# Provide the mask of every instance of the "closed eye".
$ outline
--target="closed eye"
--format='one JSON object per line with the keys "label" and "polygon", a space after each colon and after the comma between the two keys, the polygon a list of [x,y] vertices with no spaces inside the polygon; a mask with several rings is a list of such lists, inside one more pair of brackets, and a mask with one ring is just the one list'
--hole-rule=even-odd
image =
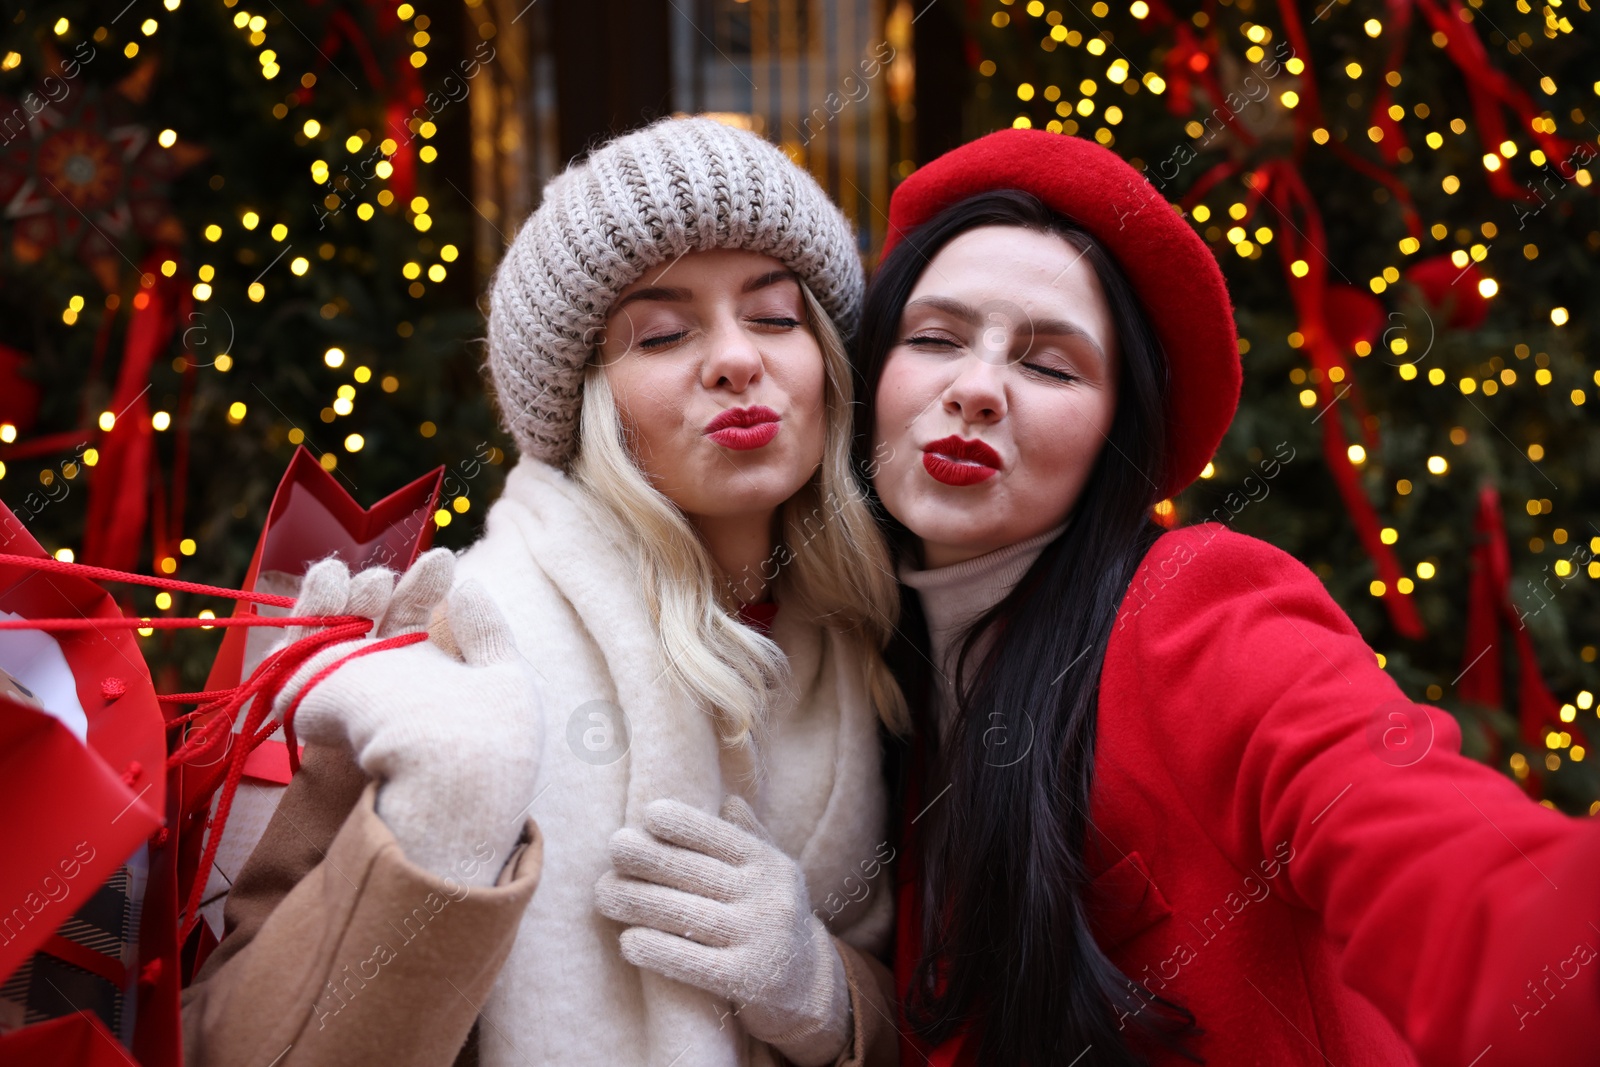
{"label": "closed eye", "polygon": [[781,317],[759,318],[752,320],[761,325],[777,328],[788,329],[797,328],[803,324],[800,320],[790,317]]}
{"label": "closed eye", "polygon": [[903,344],[914,346],[955,348],[960,346],[957,342],[949,338],[932,335],[920,334],[906,339]]}
{"label": "closed eye", "polygon": [[688,331],[683,330],[670,334],[657,336],[639,341],[637,346],[643,349],[653,349],[663,347],[677,342],[687,336]]}
{"label": "closed eye", "polygon": [[1037,364],[1028,363],[1022,365],[1030,370],[1053,379],[1067,382],[1080,381],[1081,377],[1070,372],[1047,367]]}

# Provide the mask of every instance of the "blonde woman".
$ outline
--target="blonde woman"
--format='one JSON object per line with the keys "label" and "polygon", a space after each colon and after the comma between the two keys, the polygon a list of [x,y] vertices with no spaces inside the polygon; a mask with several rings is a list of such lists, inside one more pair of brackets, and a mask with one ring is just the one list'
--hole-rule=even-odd
{"label": "blonde woman", "polygon": [[184,996],[185,1050],[191,1064],[668,1064],[857,1063],[894,1055],[888,974],[871,956],[886,947],[891,921],[877,727],[901,724],[904,705],[878,654],[893,626],[897,596],[885,553],[848,470],[850,379],[839,331],[854,328],[863,281],[850,226],[811,178],[757,136],[695,118],[665,121],[608,143],[552,181],[498,268],[490,300],[489,364],[506,424],[522,453],[479,541],[457,559],[431,552],[401,581],[327,561],[310,571],[296,611],[358,612],[376,620],[373,640],[430,625],[431,641],[352,659],[309,692],[295,715],[306,763],[229,898],[227,935]]}

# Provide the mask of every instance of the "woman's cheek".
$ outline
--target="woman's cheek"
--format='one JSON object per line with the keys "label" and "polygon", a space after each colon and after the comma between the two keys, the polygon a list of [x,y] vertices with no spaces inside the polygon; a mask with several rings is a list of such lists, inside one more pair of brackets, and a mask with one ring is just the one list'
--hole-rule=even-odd
{"label": "woman's cheek", "polygon": [[903,521],[916,501],[919,493],[918,474],[917,465],[911,450],[902,442],[896,446],[891,459],[884,465],[883,488],[880,493],[886,508],[897,518]]}
{"label": "woman's cheek", "polygon": [[823,355],[819,346],[815,342],[808,339],[808,353],[804,364],[806,371],[802,378],[800,398],[809,410],[825,413],[826,397],[826,372]]}
{"label": "woman's cheek", "polygon": [[1073,510],[1088,479],[1089,473],[1104,447],[1110,427],[1104,424],[1106,413],[1095,406],[1086,410],[1081,407],[1061,412],[1057,425],[1073,428],[1053,442],[1046,440],[1040,442],[1051,460],[1037,465],[1034,469],[1053,473],[1052,499],[1043,506],[1058,509],[1064,516]]}
{"label": "woman's cheek", "polygon": [[875,403],[876,421],[886,447],[897,452],[904,451],[905,442],[912,432],[912,425],[919,413],[918,409],[931,407],[932,403],[917,404],[915,400],[918,384],[916,375],[910,371],[907,361],[892,353],[888,358],[881,377]]}
{"label": "woman's cheek", "polygon": [[668,400],[673,394],[668,382],[650,380],[651,376],[634,373],[639,368],[630,366],[621,372],[612,374],[613,392],[626,439],[630,444],[636,460],[652,482],[658,485],[672,481],[677,457],[681,450],[673,438],[673,429],[677,421]]}

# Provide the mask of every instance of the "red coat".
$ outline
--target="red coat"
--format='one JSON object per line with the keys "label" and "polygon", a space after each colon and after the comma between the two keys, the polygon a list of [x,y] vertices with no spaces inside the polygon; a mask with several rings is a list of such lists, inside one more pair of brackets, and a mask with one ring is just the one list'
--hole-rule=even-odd
{"label": "red coat", "polygon": [[[1409,703],[1315,576],[1290,556],[1261,542],[1208,523],[1167,533],[1146,554],[1121,608],[1101,675],[1090,861],[1100,872],[1091,891],[1096,939],[1125,974],[1191,1010],[1206,1033],[1190,1045],[1213,1066],[1331,1064],[1341,1067],[1421,1063],[1430,1067],[1595,1064],[1600,1053],[1600,821],[1574,819],[1534,804],[1504,776],[1459,754],[1459,729],[1450,714]],[[898,975],[903,992],[914,953],[915,912],[903,907]],[[957,1040],[931,1054],[933,1064],[966,1062]],[[907,1044],[903,1063],[926,1062]]]}

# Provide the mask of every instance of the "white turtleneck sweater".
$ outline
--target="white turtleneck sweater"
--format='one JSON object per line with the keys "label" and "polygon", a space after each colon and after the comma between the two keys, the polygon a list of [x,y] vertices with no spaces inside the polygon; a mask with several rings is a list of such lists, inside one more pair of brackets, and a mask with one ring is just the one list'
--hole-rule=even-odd
{"label": "white turtleneck sweater", "polygon": [[[1036,536],[959,563],[928,569],[917,569],[903,563],[899,569],[900,580],[918,593],[928,627],[933,664],[938,679],[932,690],[933,710],[942,738],[955,705],[955,659],[965,627],[1004,598],[1034,563],[1044,547],[1063,533],[1069,520]],[[987,633],[976,648],[973,664],[980,661],[990,639]]]}

